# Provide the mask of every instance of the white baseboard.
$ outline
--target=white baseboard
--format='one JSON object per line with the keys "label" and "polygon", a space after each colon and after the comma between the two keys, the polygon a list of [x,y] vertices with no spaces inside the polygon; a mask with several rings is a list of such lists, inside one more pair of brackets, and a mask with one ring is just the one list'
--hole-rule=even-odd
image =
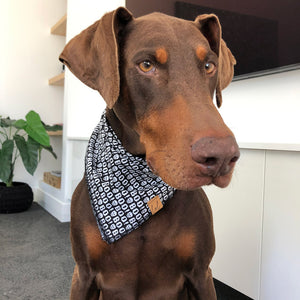
{"label": "white baseboard", "polygon": [[43,182],[40,182],[39,186],[35,191],[34,196],[34,200],[53,216],[61,222],[69,222],[70,220],[70,206],[71,202],[69,201],[62,201],[63,197],[61,191],[48,185]]}

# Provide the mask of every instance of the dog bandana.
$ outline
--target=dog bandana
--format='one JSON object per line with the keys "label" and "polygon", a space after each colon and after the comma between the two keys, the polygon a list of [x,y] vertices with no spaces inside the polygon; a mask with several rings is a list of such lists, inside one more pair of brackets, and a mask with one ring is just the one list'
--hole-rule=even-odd
{"label": "dog bandana", "polygon": [[124,148],[111,127],[107,122],[105,110],[100,121],[93,132],[88,143],[87,151],[85,161],[86,180],[92,207],[102,238],[108,243],[112,243],[123,237],[139,227],[148,219],[165,205],[166,201],[173,196],[175,189],[168,185],[159,177],[153,174],[146,163],[145,159],[132,155]]}

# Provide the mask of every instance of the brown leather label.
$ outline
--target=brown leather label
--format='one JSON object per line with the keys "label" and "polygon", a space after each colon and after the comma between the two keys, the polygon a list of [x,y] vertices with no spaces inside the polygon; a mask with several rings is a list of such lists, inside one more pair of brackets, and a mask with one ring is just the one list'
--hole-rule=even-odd
{"label": "brown leather label", "polygon": [[155,197],[151,199],[151,200],[147,202],[147,204],[152,214],[153,215],[158,212],[162,207],[163,209],[163,205],[159,197],[160,196],[155,196]]}

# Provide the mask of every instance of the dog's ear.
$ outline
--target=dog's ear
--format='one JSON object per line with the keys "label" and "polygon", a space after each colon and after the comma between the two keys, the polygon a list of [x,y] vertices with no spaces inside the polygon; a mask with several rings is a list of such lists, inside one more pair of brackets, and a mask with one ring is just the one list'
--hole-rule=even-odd
{"label": "dog's ear", "polygon": [[222,96],[221,91],[228,86],[232,79],[234,74],[234,65],[237,63],[229,48],[227,47],[225,42],[222,38],[222,33],[220,24],[219,20],[217,16],[213,14],[206,14],[200,15],[195,19],[196,26],[197,25],[202,33],[207,39],[212,50],[218,55],[219,59],[218,78],[216,90],[216,94],[217,104],[219,108],[222,103]]}
{"label": "dog's ear", "polygon": [[118,35],[119,31],[129,22],[133,19],[132,14],[126,9],[121,7],[116,10],[106,14],[102,18],[73,38],[65,47],[59,58],[71,71],[77,77],[88,86],[98,91],[106,102],[108,107],[112,108],[119,96],[120,82],[119,74]]}
{"label": "dog's ear", "polygon": [[236,61],[230,50],[223,39],[221,39],[220,51],[219,56],[219,65],[218,80],[216,92],[217,105],[220,107],[222,103],[222,97],[221,90],[225,89],[230,83],[232,80],[234,73],[234,66],[236,63]]}

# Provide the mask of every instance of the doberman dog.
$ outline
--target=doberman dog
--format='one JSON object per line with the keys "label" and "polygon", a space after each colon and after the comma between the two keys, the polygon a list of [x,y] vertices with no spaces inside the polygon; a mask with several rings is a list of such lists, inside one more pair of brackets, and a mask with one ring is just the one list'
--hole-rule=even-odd
{"label": "doberman dog", "polygon": [[[71,237],[73,254],[76,264],[72,280],[71,299],[99,299],[110,300],[197,299],[212,300],[217,298],[209,266],[215,250],[212,215],[210,204],[201,186],[213,184],[225,188],[230,182],[235,163],[239,157],[239,150],[233,134],[223,121],[216,106],[220,107],[222,102],[221,91],[232,81],[235,59],[221,37],[221,29],[218,18],[214,14],[198,16],[194,22],[156,13],[136,18],[126,9],[122,7],[105,15],[97,22],[72,39],[65,47],[60,58],[77,77],[88,86],[99,91],[107,103],[106,115],[109,123],[127,151],[136,156],[144,157],[151,170],[177,191],[162,209],[141,226],[116,242],[109,245],[102,239],[91,208],[87,186],[84,178],[78,185],[73,195],[71,209]],[[212,102],[216,93],[216,105]]]}

